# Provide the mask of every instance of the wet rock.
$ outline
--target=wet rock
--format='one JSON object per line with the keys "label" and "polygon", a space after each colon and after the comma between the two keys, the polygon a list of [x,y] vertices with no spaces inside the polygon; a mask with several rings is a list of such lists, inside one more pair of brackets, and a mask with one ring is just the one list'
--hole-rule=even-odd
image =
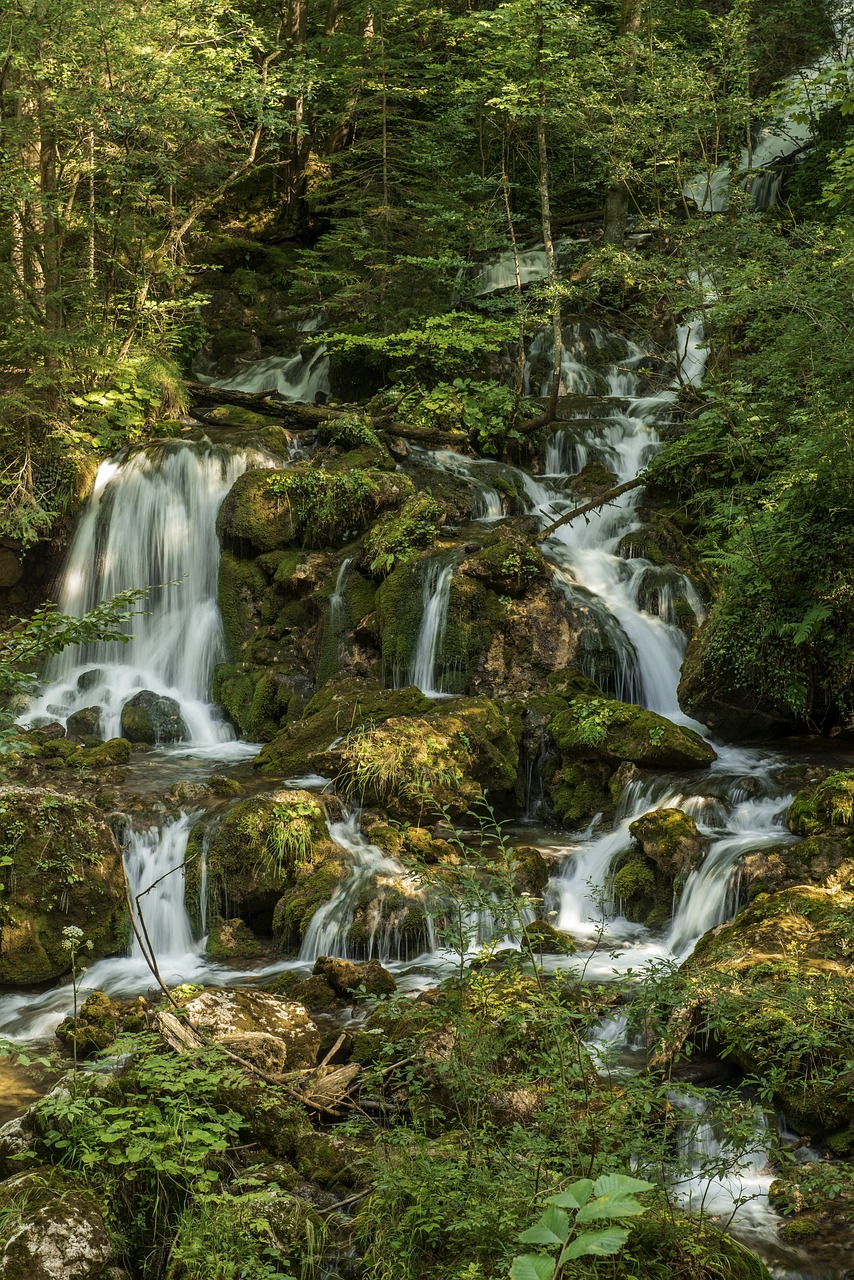
{"label": "wet rock", "polygon": [[320,1039],[317,1029],[304,1006],[255,989],[243,988],[227,990],[210,990],[188,1001],[184,1007],[189,1022],[196,1030],[217,1042],[224,1038],[247,1033],[273,1035],[285,1045],[285,1060],[288,1067],[310,1066],[315,1062]]}
{"label": "wet rock", "polygon": [[168,804],[180,807],[200,803],[210,799],[211,789],[207,784],[184,780],[175,783],[164,796]]}
{"label": "wet rock", "polygon": [[178,742],[186,739],[188,732],[176,699],[157,694],[150,690],[143,690],[125,704],[122,710],[121,723],[123,737],[132,742],[152,745]]}
{"label": "wet rock", "polygon": [[365,963],[356,963],[343,959],[323,956],[318,958],[313,969],[313,975],[324,979],[341,998],[350,996],[364,988],[365,994],[374,996],[391,994],[397,989],[394,977],[376,959]]}
{"label": "wet rock", "polygon": [[1,876],[6,886],[0,918],[0,983],[21,984],[52,980],[70,971],[70,952],[64,945],[63,929],[71,926],[80,930],[80,943],[87,957],[96,958],[124,951],[128,935],[121,854],[114,835],[102,813],[89,801],[42,788],[0,788],[0,843],[12,860]]}
{"label": "wet rock", "polygon": [[202,852],[206,858],[208,882],[208,919],[200,924],[206,931],[224,919],[238,917],[257,933],[271,934],[274,907],[287,886],[293,883],[298,872],[318,865],[334,848],[328,834],[325,806],[315,793],[284,787],[277,791],[245,798],[229,808],[223,819],[217,814],[194,828],[188,846],[186,893],[191,910],[200,910]]}
{"label": "wet rock", "polygon": [[568,935],[559,931],[546,921],[538,920],[527,925],[524,930],[523,939],[523,944],[533,952],[546,955],[570,955],[575,953],[576,947],[572,938]]}
{"label": "wet rock", "polygon": [[102,1276],[112,1256],[112,1248],[100,1205],[89,1191],[61,1178],[52,1170],[26,1172],[4,1183],[2,1190],[4,1205],[18,1205],[20,1216],[14,1215],[6,1233],[0,1257],[0,1272],[5,1280],[95,1280]]}
{"label": "wet rock", "polygon": [[19,555],[13,551],[6,548],[0,547],[0,588],[7,589],[16,586],[23,574],[23,567]]}
{"label": "wet rock", "polygon": [[9,1121],[0,1128],[0,1180],[8,1178],[21,1173],[24,1168],[35,1161],[36,1135],[30,1116],[26,1113]]}
{"label": "wet rock", "polygon": [[698,865],[709,842],[701,836],[693,818],[679,809],[661,808],[650,812],[631,823],[629,829],[632,836],[638,843],[646,856],[664,875],[672,880],[684,881]]}
{"label": "wet rock", "polygon": [[235,798],[241,796],[245,790],[242,784],[236,779],[220,774],[213,774],[207,781],[207,787],[215,796],[226,798]]}
{"label": "wet rock", "polygon": [[117,1012],[105,992],[97,991],[87,996],[79,1010],[77,1020],[71,1014],[60,1023],[55,1032],[58,1039],[69,1050],[76,1048],[78,1056],[84,1056],[105,1049],[115,1041],[117,1028]]}
{"label": "wet rock", "polygon": [[714,750],[694,731],[676,725],[662,716],[634,705],[601,696],[579,693],[572,698],[566,708],[551,720],[550,729],[559,749],[571,758],[585,758],[603,761],[615,767],[628,762],[644,768],[686,770],[707,767],[717,758]]}
{"label": "wet rock", "polygon": [[766,738],[790,731],[795,720],[788,708],[758,701],[755,687],[737,685],[731,665],[724,672],[717,669],[706,653],[711,633],[708,620],[689,645],[684,659],[678,693],[679,705],[689,714],[710,727],[715,734],[727,740],[745,740]]}
{"label": "wet rock", "polygon": [[212,926],[208,935],[207,952],[213,959],[247,959],[256,958],[263,954],[263,948],[256,935],[239,917],[217,923]]}
{"label": "wet rock", "polygon": [[69,716],[66,727],[68,736],[84,738],[96,736],[100,725],[101,709],[97,706],[91,706],[80,710]]}

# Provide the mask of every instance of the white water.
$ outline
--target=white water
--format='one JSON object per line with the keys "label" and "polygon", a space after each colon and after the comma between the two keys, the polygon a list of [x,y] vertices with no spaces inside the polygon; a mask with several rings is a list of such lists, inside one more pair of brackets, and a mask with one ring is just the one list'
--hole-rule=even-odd
{"label": "white water", "polygon": [[250,454],[184,441],[160,444],[103,462],[73,540],[59,588],[58,609],[79,617],[103,600],[129,588],[154,588],[124,629],[131,638],[126,644],[100,642],[69,649],[47,662],[42,689],[22,718],[33,723],[62,722],[79,709],[97,707],[100,711],[100,735],[105,738],[120,736],[122,707],[142,689],[177,700],[187,731],[185,740],[202,748],[232,742],[235,733],[209,701],[214,666],[225,659],[224,637],[217,602],[217,578],[220,550],[215,528],[219,505],[238,476],[250,465]]}
{"label": "white water", "polygon": [[441,687],[441,661],[454,565],[435,558],[426,564],[422,593],[423,603],[423,613],[408,683],[417,687],[428,697],[439,698],[445,696]]}
{"label": "white water", "polygon": [[[384,886],[400,891],[404,890],[413,901],[420,901],[420,892],[416,882],[397,861],[369,842],[360,831],[357,811],[352,811],[341,822],[328,824],[330,837],[350,857],[349,871],[339,884],[331,899],[316,911],[304,935],[299,957],[301,961],[312,963],[320,956],[334,956],[344,958],[369,959],[375,956],[385,963],[402,959],[402,941],[394,921],[389,925],[379,914],[372,922],[368,945],[353,947],[349,939],[356,907],[364,891],[376,889],[380,894]],[[427,914],[425,943],[428,950],[433,951],[432,925]]]}
{"label": "white water", "polygon": [[291,356],[273,356],[247,363],[240,371],[226,378],[198,377],[198,381],[220,388],[240,391],[250,394],[272,391],[281,399],[293,402],[314,403],[320,395],[330,395],[329,360],[323,345],[318,345],[305,355],[301,353]]}

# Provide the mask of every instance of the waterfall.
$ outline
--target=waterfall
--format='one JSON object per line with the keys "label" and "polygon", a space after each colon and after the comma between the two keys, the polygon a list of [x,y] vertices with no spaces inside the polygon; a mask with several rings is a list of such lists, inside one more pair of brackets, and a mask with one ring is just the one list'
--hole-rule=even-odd
{"label": "waterfall", "polygon": [[446,626],[451,584],[454,568],[453,562],[443,564],[440,559],[433,559],[427,563],[423,587],[423,613],[408,682],[417,687],[428,697],[437,698],[445,696],[441,688],[441,675],[437,678],[437,666],[441,666],[441,656]]}
{"label": "waterfall", "polygon": [[[380,920],[376,921],[366,947],[352,947],[349,940],[355,909],[365,891],[390,880],[397,886],[408,877],[404,868],[392,858],[367,840],[359,829],[358,812],[353,811],[340,822],[328,824],[329,834],[333,841],[348,854],[350,861],[349,872],[339,884],[329,901],[318,908],[311,920],[304,936],[300,951],[300,960],[312,963],[322,955],[350,958],[370,958],[375,955],[383,962],[401,959],[401,941],[394,928],[384,928]],[[429,951],[433,949],[432,927],[427,913],[425,943]],[[417,887],[412,884],[413,898],[418,895]]]}
{"label": "waterfall", "polygon": [[121,455],[103,463],[77,529],[60,582],[58,604],[61,611],[78,617],[103,600],[129,588],[152,586],[150,597],[126,626],[127,644],[98,642],[65,650],[45,665],[44,687],[25,715],[30,722],[65,721],[79,709],[98,707],[101,733],[107,739],[121,734],[122,707],[143,689],[178,702],[186,729],[185,740],[202,747],[230,743],[235,735],[208,700],[214,666],[225,659],[225,645],[217,601],[217,579],[220,551],[215,529],[218,507],[238,476],[261,457],[200,443],[170,441]]}
{"label": "waterfall", "polygon": [[[138,927],[143,923],[163,981],[168,985],[195,981],[211,973],[203,958],[203,941],[196,940],[186,909],[184,863],[190,834],[201,813],[184,812],[159,824],[125,833],[123,855],[129,893]],[[38,993],[13,993],[0,995],[0,1036],[16,1039],[34,1039],[49,1036],[72,1005],[71,989],[66,983]],[[128,955],[99,960],[91,965],[80,978],[78,999],[81,1003],[90,991],[100,990],[111,996],[127,996],[151,989],[156,983],[134,933]],[[136,900],[139,895],[142,920],[138,914]]]}
{"label": "waterfall", "polygon": [[199,375],[198,380],[212,386],[254,394],[272,390],[280,399],[293,402],[314,403],[321,394],[325,397],[331,393],[329,378],[329,361],[324,345],[313,348],[305,357],[302,353],[291,356],[273,356],[247,363],[241,371],[226,378],[217,378]]}
{"label": "waterfall", "polygon": [[352,558],[345,558],[340,565],[332,594],[330,598],[330,627],[336,636],[342,627],[345,599],[345,586],[348,573],[352,562]]}

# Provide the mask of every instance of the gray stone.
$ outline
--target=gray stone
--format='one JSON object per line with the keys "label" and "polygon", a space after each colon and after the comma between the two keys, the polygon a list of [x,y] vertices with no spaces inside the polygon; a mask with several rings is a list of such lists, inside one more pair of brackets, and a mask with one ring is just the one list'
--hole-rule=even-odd
{"label": "gray stone", "polygon": [[143,690],[123,706],[121,721],[122,736],[133,743],[154,744],[167,744],[182,741],[187,737],[187,728],[182,716],[178,702],[172,698],[157,694],[150,690]]}

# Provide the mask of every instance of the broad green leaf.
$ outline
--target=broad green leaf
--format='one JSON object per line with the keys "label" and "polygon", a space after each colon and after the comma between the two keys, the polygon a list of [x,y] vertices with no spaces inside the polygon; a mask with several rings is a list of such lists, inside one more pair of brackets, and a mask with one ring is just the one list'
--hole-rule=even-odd
{"label": "broad green leaf", "polygon": [[617,1252],[628,1238],[628,1232],[620,1228],[608,1228],[601,1231],[593,1232],[584,1232],[573,1241],[562,1251],[560,1263],[586,1256],[606,1256]]}
{"label": "broad green leaf", "polygon": [[535,1225],[519,1235],[519,1240],[524,1243],[557,1244],[562,1244],[568,1233],[569,1225],[567,1214],[560,1208],[550,1206]]}
{"label": "broad green leaf", "polygon": [[588,1202],[577,1214],[577,1221],[581,1223],[601,1219],[609,1219],[638,1216],[646,1212],[645,1207],[638,1202],[633,1196],[617,1192],[613,1192]]}
{"label": "broad green leaf", "polygon": [[540,1254],[528,1254],[518,1256],[513,1260],[510,1270],[511,1280],[553,1280],[555,1265],[553,1259]]}

